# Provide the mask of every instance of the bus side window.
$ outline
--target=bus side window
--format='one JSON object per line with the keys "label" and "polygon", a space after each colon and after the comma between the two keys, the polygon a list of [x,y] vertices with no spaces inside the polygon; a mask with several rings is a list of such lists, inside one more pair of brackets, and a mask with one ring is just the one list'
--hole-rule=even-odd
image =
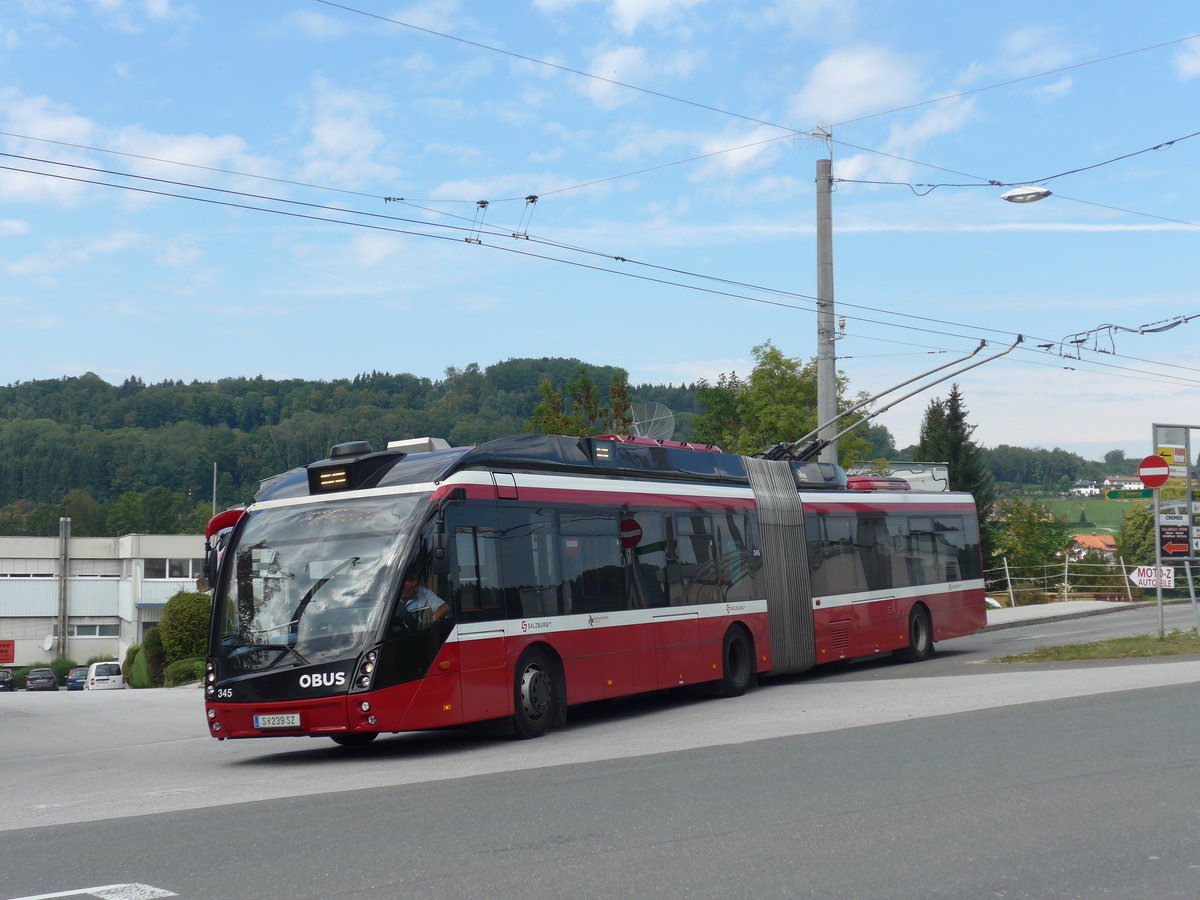
{"label": "bus side window", "polygon": [[630,607],[655,607],[666,606],[668,602],[667,549],[663,514],[654,512],[636,512],[623,515],[623,522],[635,522],[641,533],[635,545],[629,549],[631,573],[629,579],[631,592]]}
{"label": "bus side window", "polygon": [[491,527],[461,526],[454,529],[451,539],[452,565],[448,579],[457,614],[463,621],[483,621],[503,618],[503,596],[500,588],[496,531]]}
{"label": "bus side window", "polygon": [[625,570],[621,557],[617,516],[608,513],[563,511],[559,514],[564,611],[568,613],[590,613],[612,611],[627,608],[629,596]]}
{"label": "bus side window", "polygon": [[856,542],[862,557],[862,562],[867,584],[868,590],[880,590],[893,587],[893,576],[890,553],[890,537],[886,518],[882,515],[860,513],[857,519],[857,531]]}
{"label": "bus side window", "polygon": [[824,596],[829,594],[824,563],[827,556],[823,524],[823,515],[805,511],[804,517],[805,541],[809,566],[812,595],[817,596]]}
{"label": "bus side window", "polygon": [[913,586],[941,582],[942,576],[938,569],[937,550],[932,518],[925,516],[914,516],[909,519],[909,562],[911,574],[909,583]]}
{"label": "bus side window", "polygon": [[672,580],[670,588],[670,601],[672,606],[717,602],[721,600],[718,567],[710,519],[707,512],[696,514],[674,514],[670,516],[671,525],[673,562],[678,566],[678,580]]}
{"label": "bus side window", "polygon": [[725,602],[741,602],[753,599],[756,595],[754,579],[757,566],[753,554],[756,546],[748,527],[748,519],[744,514],[730,511],[716,513],[715,520],[716,545],[719,556],[719,580]]}
{"label": "bus side window", "polygon": [[507,618],[536,618],[557,615],[562,612],[559,594],[561,581],[557,552],[557,521],[553,510],[512,505],[499,507],[501,582]]}

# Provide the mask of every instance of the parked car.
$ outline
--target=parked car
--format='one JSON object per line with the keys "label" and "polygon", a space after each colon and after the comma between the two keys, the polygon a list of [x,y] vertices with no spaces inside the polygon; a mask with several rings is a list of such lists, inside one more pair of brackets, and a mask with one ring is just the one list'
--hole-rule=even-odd
{"label": "parked car", "polygon": [[88,668],[85,687],[86,690],[124,689],[124,684],[121,666],[117,661],[92,663]]}
{"label": "parked car", "polygon": [[0,692],[11,692],[15,690],[14,680],[11,672],[6,669],[0,669]]}
{"label": "parked car", "polygon": [[86,682],[88,674],[88,666],[70,668],[68,674],[66,686],[68,691],[81,691],[85,689]]}
{"label": "parked car", "polygon": [[57,691],[59,687],[56,675],[50,668],[35,668],[30,670],[26,678],[26,691],[47,690],[52,690]]}

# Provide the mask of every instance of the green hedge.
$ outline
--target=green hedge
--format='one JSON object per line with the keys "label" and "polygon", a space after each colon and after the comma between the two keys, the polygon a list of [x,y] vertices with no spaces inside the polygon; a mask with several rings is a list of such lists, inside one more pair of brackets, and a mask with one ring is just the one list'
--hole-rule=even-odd
{"label": "green hedge", "polygon": [[168,687],[180,686],[201,681],[204,673],[205,662],[204,658],[190,658],[169,663],[164,672],[164,685]]}
{"label": "green hedge", "polygon": [[136,689],[142,689],[152,687],[148,670],[145,652],[139,647],[128,667],[128,680],[131,686]]}
{"label": "green hedge", "polygon": [[212,598],[207,593],[199,592],[180,591],[171,597],[164,607],[161,621],[157,626],[167,662],[203,657],[206,651]]}
{"label": "green hedge", "polygon": [[147,670],[148,687],[162,686],[163,682],[163,674],[166,662],[159,626],[153,626],[144,636],[141,654],[144,658]]}

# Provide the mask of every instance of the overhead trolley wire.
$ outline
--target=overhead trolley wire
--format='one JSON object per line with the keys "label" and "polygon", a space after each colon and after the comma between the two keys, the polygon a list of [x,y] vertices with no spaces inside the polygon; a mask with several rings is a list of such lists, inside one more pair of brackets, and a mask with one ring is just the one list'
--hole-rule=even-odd
{"label": "overhead trolley wire", "polygon": [[[191,200],[212,205],[283,215],[294,218],[333,224],[341,224],[418,237],[426,237],[457,242],[467,240],[496,250],[659,284],[717,296],[808,312],[812,308],[782,301],[630,272],[626,270],[582,262],[483,241],[477,236],[473,239],[372,223],[290,211],[225,200],[188,195],[17,167],[0,165],[0,169],[170,198]],[[529,238],[530,242],[644,267],[701,280],[705,280],[815,302],[816,297],[759,286],[643,262],[590,250]],[[477,228],[450,226],[371,213],[363,213],[338,207],[324,206],[178,182],[165,182],[172,185],[237,195],[255,199],[298,205],[311,209],[356,215],[478,234]],[[975,331],[1011,336],[1012,332],[867,307],[862,308],[892,316],[906,318]],[[968,336],[961,333],[854,316],[848,316],[855,321],[946,337],[963,338]],[[1162,382],[1200,385],[1200,381],[1165,374],[1134,369],[1105,362],[1088,361],[1089,365],[1148,376]],[[116,173],[124,177],[164,183],[164,179]],[[40,162],[87,170],[92,167],[49,161]],[[510,237],[510,233],[492,232],[487,237]],[[0,154],[12,158],[16,154]],[[1031,340],[1045,341],[1033,336]]]}

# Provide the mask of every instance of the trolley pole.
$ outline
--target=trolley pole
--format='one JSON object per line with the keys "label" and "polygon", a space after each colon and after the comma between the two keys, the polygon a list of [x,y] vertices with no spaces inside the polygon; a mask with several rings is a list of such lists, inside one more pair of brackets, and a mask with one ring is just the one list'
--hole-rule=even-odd
{"label": "trolley pole", "polygon": [[819,452],[818,461],[836,463],[838,459],[836,433],[833,424],[837,414],[836,403],[836,368],[831,196],[832,186],[831,159],[817,159],[816,164],[817,308],[817,420],[822,426],[817,438],[828,442]]}

